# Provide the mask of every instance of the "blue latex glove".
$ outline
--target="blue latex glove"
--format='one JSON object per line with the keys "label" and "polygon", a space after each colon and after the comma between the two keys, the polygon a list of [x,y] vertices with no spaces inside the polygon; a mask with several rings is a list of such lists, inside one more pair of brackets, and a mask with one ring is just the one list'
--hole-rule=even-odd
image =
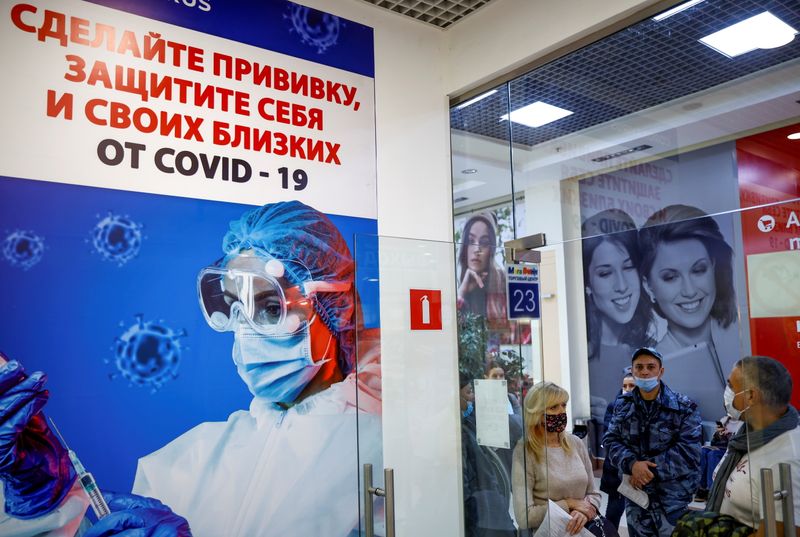
{"label": "blue latex glove", "polygon": [[102,491],[112,513],[101,519],[81,537],[192,537],[188,522],[183,518],[176,514],[168,507],[156,499],[130,494],[115,493]]}
{"label": "blue latex glove", "polygon": [[0,479],[4,481],[5,508],[6,514],[25,519],[34,518],[48,513],[57,507],[72,487],[76,476],[66,451],[48,426],[41,411],[50,394],[43,388],[47,378],[43,372],[36,372],[27,377],[22,366],[17,361],[8,361],[0,352],[0,427]]}

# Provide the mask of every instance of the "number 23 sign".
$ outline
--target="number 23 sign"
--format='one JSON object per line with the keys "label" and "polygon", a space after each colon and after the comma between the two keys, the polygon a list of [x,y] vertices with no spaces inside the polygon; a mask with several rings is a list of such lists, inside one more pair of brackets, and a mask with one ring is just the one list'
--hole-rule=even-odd
{"label": "number 23 sign", "polygon": [[506,268],[507,292],[507,306],[508,318],[512,320],[527,319],[540,319],[539,288],[539,274],[538,265],[530,264],[508,264]]}

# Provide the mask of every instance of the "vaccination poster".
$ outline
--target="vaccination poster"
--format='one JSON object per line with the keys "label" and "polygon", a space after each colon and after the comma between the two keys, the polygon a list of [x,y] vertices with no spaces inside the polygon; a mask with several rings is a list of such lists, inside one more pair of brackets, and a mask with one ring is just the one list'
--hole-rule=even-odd
{"label": "vaccination poster", "polygon": [[[258,205],[297,200],[327,215],[353,252],[355,235],[377,232],[373,33],[369,27],[283,0],[31,0],[27,2],[1,0],[0,49],[2,140],[0,144],[0,290],[4,296],[0,350],[30,371],[46,371],[51,398],[44,410],[103,489],[130,492],[140,458],[163,448],[192,429],[198,436],[237,432],[229,416],[237,412],[253,417],[255,430],[275,429],[256,451],[239,441],[238,461],[249,481],[191,484],[177,470],[172,478],[183,502],[223,515],[212,523],[174,506],[176,512],[188,518],[194,535],[347,535],[358,525],[355,416],[342,414],[343,402],[330,395],[290,412],[309,418],[280,426],[273,408],[259,409],[232,359],[234,334],[211,330],[198,304],[197,272],[223,257],[222,242],[230,223]],[[354,283],[362,302],[357,321],[367,329],[379,327],[376,278],[362,278]],[[299,493],[332,482],[342,490],[319,487],[321,497]],[[206,448],[197,443],[184,446],[196,456]],[[327,260],[325,243],[311,259]]]}
{"label": "vaccination poster", "polygon": [[[580,180],[584,298],[586,306],[588,361],[592,415],[601,425],[609,403],[620,393],[625,368],[630,366],[632,351],[641,346],[652,346],[664,356],[664,382],[671,388],[692,398],[697,404],[708,431],[713,432],[713,422],[724,415],[723,394],[728,374],[741,354],[737,283],[743,279],[743,265],[734,215],[725,212],[738,205],[734,144],[726,143],[614,171]],[[693,186],[702,181],[702,190]]]}

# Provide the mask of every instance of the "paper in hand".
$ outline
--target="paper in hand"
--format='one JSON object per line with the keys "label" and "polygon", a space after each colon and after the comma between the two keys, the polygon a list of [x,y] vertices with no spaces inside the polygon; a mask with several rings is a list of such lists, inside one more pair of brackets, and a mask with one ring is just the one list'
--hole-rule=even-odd
{"label": "paper in hand", "polygon": [[631,476],[623,473],[622,482],[618,488],[617,491],[644,509],[647,509],[649,505],[649,496],[642,490],[634,488],[630,483]]}
{"label": "paper in hand", "polygon": [[[534,537],[560,537],[569,536],[566,527],[571,519],[570,515],[556,503],[548,499],[548,510],[541,524],[535,532]],[[595,537],[584,527],[573,537]]]}

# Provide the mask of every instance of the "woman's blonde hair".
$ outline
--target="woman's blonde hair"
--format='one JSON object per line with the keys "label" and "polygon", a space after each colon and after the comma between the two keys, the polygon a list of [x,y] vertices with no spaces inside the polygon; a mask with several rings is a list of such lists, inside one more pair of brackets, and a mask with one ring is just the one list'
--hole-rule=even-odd
{"label": "woman's blonde hair", "polygon": [[[545,435],[550,433],[546,433],[545,423],[544,425],[546,409],[554,405],[567,402],[569,398],[568,392],[554,383],[545,381],[537,384],[528,392],[524,400],[524,408],[526,424],[526,448],[533,456],[537,463],[542,462],[545,444]],[[571,448],[565,434],[560,434],[559,441],[566,454],[570,454]]]}

